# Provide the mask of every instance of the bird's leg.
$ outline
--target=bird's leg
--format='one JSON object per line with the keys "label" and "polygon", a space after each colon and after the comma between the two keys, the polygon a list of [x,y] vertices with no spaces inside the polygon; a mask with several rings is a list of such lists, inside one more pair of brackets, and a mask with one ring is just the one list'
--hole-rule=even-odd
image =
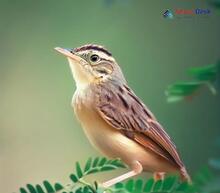
{"label": "bird's leg", "polygon": [[133,163],[132,167],[132,171],[129,172],[117,177],[103,183],[102,186],[106,188],[107,188],[115,184],[125,180],[131,177],[135,176],[139,174],[143,171],[143,168],[141,164],[137,161]]}
{"label": "bird's leg", "polygon": [[153,175],[154,180],[156,181],[160,180],[164,180],[165,174],[165,172],[155,172]]}

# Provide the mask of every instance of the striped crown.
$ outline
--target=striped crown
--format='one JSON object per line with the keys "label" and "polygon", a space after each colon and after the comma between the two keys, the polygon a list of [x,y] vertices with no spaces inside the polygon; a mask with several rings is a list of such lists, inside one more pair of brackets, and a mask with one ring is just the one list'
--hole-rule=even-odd
{"label": "striped crown", "polygon": [[95,50],[103,52],[109,56],[113,56],[112,55],[107,49],[102,46],[93,44],[89,44],[79,47],[73,49],[74,52],[76,52],[88,50]]}

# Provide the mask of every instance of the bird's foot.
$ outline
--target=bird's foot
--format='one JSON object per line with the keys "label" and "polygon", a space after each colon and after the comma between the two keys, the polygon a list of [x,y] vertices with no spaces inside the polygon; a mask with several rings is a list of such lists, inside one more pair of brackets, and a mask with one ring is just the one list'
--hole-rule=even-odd
{"label": "bird's foot", "polygon": [[165,172],[155,172],[153,175],[154,180],[156,181],[160,180],[164,180],[165,176]]}

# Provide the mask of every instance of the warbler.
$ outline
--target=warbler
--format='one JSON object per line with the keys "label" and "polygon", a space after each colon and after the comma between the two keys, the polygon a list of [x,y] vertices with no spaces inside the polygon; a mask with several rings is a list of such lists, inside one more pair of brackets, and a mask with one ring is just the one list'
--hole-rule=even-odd
{"label": "warbler", "polygon": [[103,183],[103,187],[109,187],[128,178],[138,175],[143,171],[152,172],[155,179],[162,179],[165,173],[172,173],[179,174],[183,180],[190,182],[190,178],[173,142],[152,113],[147,107],[135,94],[133,90],[129,87],[120,67],[109,51],[102,46],[91,44],[71,49],[66,49],[58,47],[54,49],[67,57],[76,85],[76,90],[72,99],[72,106],[77,117],[85,133],[92,145],[106,156],[112,158],[120,158],[123,162],[127,164],[131,171]]}

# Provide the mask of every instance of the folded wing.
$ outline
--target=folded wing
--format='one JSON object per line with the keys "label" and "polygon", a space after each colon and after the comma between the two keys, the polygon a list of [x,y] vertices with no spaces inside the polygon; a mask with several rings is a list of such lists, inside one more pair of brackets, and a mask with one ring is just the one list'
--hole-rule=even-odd
{"label": "folded wing", "polygon": [[131,90],[130,88],[125,85],[119,86],[110,85],[106,86],[100,85],[99,90],[97,111],[106,122],[114,128],[120,130],[123,134],[132,139],[144,147],[151,150],[160,156],[168,160],[176,165],[181,168],[184,166],[178,154],[175,146],[168,135],[157,121],[154,116],[150,111],[138,98]]}

